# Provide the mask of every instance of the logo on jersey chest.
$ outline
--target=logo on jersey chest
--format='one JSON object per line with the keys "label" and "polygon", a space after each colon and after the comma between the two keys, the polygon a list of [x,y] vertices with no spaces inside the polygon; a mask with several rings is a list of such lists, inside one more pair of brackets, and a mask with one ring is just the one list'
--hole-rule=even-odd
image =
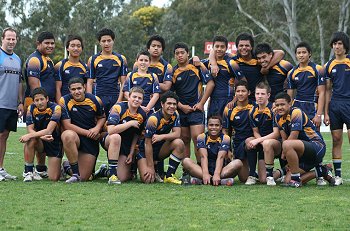
{"label": "logo on jersey chest", "polygon": [[101,64],[96,65],[99,67],[103,67],[103,65]]}
{"label": "logo on jersey chest", "polygon": [[67,74],[70,74],[70,71],[69,70],[65,70],[66,75]]}
{"label": "logo on jersey chest", "polygon": [[237,120],[240,120],[241,119],[240,116],[235,116],[236,121]]}

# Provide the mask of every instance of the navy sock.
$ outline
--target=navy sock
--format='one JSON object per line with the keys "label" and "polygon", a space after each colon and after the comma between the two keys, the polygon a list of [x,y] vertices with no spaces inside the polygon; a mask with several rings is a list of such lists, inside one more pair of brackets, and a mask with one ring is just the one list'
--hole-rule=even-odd
{"label": "navy sock", "polygon": [[35,171],[34,170],[34,164],[32,163],[25,163],[24,172],[26,173]]}
{"label": "navy sock", "polygon": [[321,163],[315,167],[316,177],[317,178],[322,177],[324,174],[324,172],[322,164]]}
{"label": "navy sock", "polygon": [[36,169],[38,172],[42,172],[47,171],[47,166],[45,165],[36,165]]}
{"label": "navy sock", "polygon": [[267,176],[268,177],[273,177],[273,173],[274,165],[272,164],[267,164],[265,163],[266,170]]}
{"label": "navy sock", "polygon": [[181,161],[181,159],[177,157],[173,154],[171,154],[169,158],[169,165],[166,175],[166,177],[171,177],[173,173],[174,175]]}
{"label": "navy sock", "polygon": [[79,170],[78,162],[74,162],[76,163],[70,163],[71,168],[73,173],[73,175],[80,175]]}
{"label": "navy sock", "polygon": [[256,177],[257,174],[256,173],[257,157],[257,152],[255,151],[247,151],[247,157],[249,168],[249,176],[253,176]]}
{"label": "navy sock", "polygon": [[164,160],[161,160],[157,162],[156,169],[157,172],[161,177],[164,176]]}
{"label": "navy sock", "polygon": [[340,159],[333,159],[333,163],[335,174],[335,176],[337,176],[341,177],[341,168],[342,160]]}
{"label": "navy sock", "polygon": [[293,174],[292,172],[291,176],[291,180],[297,181],[300,182],[301,181],[300,178],[300,173],[295,173]]}
{"label": "navy sock", "polygon": [[114,175],[118,175],[117,174],[118,160],[114,160],[108,159],[109,170],[109,174],[110,176]]}

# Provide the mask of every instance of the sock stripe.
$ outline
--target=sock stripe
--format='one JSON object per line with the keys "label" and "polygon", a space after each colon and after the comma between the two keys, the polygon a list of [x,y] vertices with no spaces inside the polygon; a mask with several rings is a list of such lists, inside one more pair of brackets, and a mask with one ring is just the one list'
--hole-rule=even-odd
{"label": "sock stripe", "polygon": [[169,158],[175,161],[176,162],[180,163],[181,161],[181,159],[177,157],[173,154],[171,154]]}

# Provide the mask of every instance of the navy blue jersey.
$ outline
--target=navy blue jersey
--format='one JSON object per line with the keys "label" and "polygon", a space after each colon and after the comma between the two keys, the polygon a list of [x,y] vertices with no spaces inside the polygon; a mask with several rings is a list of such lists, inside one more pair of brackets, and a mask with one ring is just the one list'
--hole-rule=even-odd
{"label": "navy blue jersey", "polygon": [[249,116],[251,128],[258,128],[260,136],[265,136],[272,133],[273,131],[273,127],[277,125],[274,122],[274,115],[272,109],[272,103],[269,103],[265,108],[264,110],[259,110],[259,106],[258,105],[254,105],[250,111]]}
{"label": "navy blue jersey", "polygon": [[197,138],[197,147],[198,149],[203,148],[207,150],[208,156],[208,162],[210,163],[214,163],[216,162],[219,151],[223,151],[228,152],[228,151],[230,147],[230,137],[221,133],[215,140],[210,138],[209,134],[207,132],[200,134]]}

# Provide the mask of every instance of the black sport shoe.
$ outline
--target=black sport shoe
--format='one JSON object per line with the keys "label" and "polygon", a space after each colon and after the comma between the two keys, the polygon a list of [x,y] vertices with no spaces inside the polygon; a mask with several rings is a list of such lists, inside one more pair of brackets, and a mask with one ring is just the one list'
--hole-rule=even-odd
{"label": "black sport shoe", "polygon": [[282,185],[286,187],[291,187],[298,188],[302,186],[302,183],[298,181],[292,180],[291,180],[287,183]]}

